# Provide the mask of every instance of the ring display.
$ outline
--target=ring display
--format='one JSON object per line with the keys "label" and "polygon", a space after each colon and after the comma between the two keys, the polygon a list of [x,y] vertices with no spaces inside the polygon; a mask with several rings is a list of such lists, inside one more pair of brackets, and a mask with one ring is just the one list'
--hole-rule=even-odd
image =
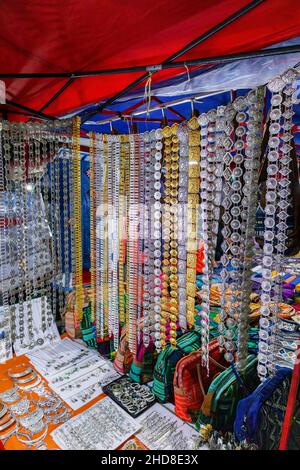
{"label": "ring display", "polygon": [[103,392],[109,396],[113,400],[122,408],[134,418],[138,416],[150,407],[156,402],[153,394],[147,385],[141,385],[133,381],[128,377],[124,376],[103,387]]}

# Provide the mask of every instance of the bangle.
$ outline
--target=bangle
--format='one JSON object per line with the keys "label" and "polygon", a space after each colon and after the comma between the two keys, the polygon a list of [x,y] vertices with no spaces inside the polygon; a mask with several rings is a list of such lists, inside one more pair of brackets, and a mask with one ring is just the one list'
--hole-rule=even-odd
{"label": "bangle", "polygon": [[6,433],[2,435],[1,433],[0,436],[0,440],[4,442],[4,440],[7,440],[11,435],[15,433],[15,432],[18,427],[17,422],[15,422],[15,426]]}
{"label": "bangle", "polygon": [[28,386],[22,385],[23,386],[19,385],[18,385],[20,389],[24,389],[25,390],[33,388],[37,386],[41,383],[42,380],[40,376],[38,375],[36,375],[37,379],[37,381],[32,384],[26,385]]}
{"label": "bangle", "polygon": [[[8,376],[14,379],[15,378],[23,377],[27,375],[32,372],[33,372],[33,369],[30,367],[26,367],[23,371],[19,372],[10,372],[14,369],[12,368],[10,368],[7,372]],[[24,364],[20,364],[19,366],[15,367],[15,370],[17,367],[24,366],[26,365]]]}
{"label": "bangle", "polygon": [[27,429],[31,427],[39,422],[43,419],[44,415],[43,411],[40,409],[38,408],[29,414],[23,417],[19,418],[19,421],[22,426]]}
{"label": "bangle", "polygon": [[36,443],[43,439],[47,434],[48,430],[48,427],[46,423],[45,425],[45,429],[42,434],[42,435],[37,438],[33,439],[29,439],[26,441],[20,438],[19,436],[23,436],[27,437],[27,434],[23,432],[17,432],[16,435],[17,439],[22,443],[26,445]]}
{"label": "bangle", "polygon": [[0,431],[6,430],[8,428],[16,422],[15,418],[11,418],[10,420],[6,421],[6,423],[1,426],[0,427]]}
{"label": "bangle", "polygon": [[[5,390],[4,392],[0,393],[0,401],[1,399],[3,403],[13,403],[18,400],[18,399],[20,396],[18,392],[18,390],[16,386],[14,386],[9,389]],[[2,380],[1,378],[0,380]]]}
{"label": "bangle", "polygon": [[10,413],[6,413],[2,419],[0,421],[0,426],[5,425],[12,417]]}
{"label": "bangle", "polygon": [[1,410],[0,411],[0,418],[1,418],[7,413],[8,409],[6,405],[4,404],[0,404],[0,406],[2,406]]}
{"label": "bangle", "polygon": [[35,379],[37,378],[37,374],[33,371],[32,372],[29,376],[22,379],[19,379],[15,380],[15,382],[17,385],[20,384],[31,382]]}

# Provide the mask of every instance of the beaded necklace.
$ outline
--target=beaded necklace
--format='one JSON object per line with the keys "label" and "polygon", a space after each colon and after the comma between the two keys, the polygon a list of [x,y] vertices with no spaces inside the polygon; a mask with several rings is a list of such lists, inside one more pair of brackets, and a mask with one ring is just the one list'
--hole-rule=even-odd
{"label": "beaded necklace", "polygon": [[[165,327],[164,320],[161,316],[162,306],[161,291],[161,278],[162,234],[161,229],[155,229],[154,222],[162,223],[162,191],[161,184],[163,168],[162,157],[162,135],[161,128],[150,132],[151,146],[151,157],[154,158],[154,183],[149,173],[149,184],[152,183],[150,193],[149,202],[152,203],[150,207],[151,211],[153,206],[153,219],[151,213],[149,231],[150,241],[153,237],[153,265],[150,257],[152,249],[151,243],[149,246],[149,267],[149,290],[149,301],[151,297],[151,289],[153,289],[153,301],[151,304],[153,308],[154,318],[154,337],[156,350],[160,351],[162,347],[161,340],[165,341]],[[152,265],[154,276],[152,278]],[[156,224],[157,228],[160,225]],[[151,278],[153,279],[151,284]]]}
{"label": "beaded necklace", "polygon": [[[266,194],[264,243],[263,250],[264,254],[263,259],[260,330],[259,335],[258,376],[263,380],[270,374],[274,374],[277,350],[276,345],[277,317],[282,299],[281,284],[281,275],[286,248],[287,230],[287,223],[290,194],[290,184],[289,177],[291,160],[289,155],[292,148],[289,142],[292,137],[290,131],[292,126],[291,121],[293,114],[292,106],[294,89],[293,84],[298,75],[297,69],[290,69],[281,76],[271,80],[267,87],[272,94],[270,116],[270,135],[268,143],[267,186]],[[277,279],[273,279],[272,270],[278,272]],[[273,301],[271,305],[271,295],[273,291]]]}
{"label": "beaded necklace", "polygon": [[[60,152],[59,154],[60,144],[62,141],[62,137],[58,136],[56,147],[56,155],[52,163],[49,164],[53,167],[53,192],[54,199],[47,203],[50,205],[54,204],[54,211],[53,215],[54,219],[52,222],[53,237],[55,241],[55,250],[52,254],[52,262],[54,265],[55,272],[53,289],[58,291],[58,311],[63,313],[64,303],[63,280],[63,264],[62,255],[64,251],[63,247],[62,236],[61,211],[61,171]],[[47,154],[46,147],[46,141],[43,141],[43,161],[46,165]],[[55,309],[52,313],[56,313],[57,306],[55,303]],[[45,291],[46,298],[48,297]],[[46,194],[49,194],[48,190]]]}
{"label": "beaded necklace", "polygon": [[113,190],[112,203],[112,229],[111,238],[113,242],[112,247],[112,288],[111,290],[113,299],[112,306],[112,310],[110,313],[112,316],[112,328],[115,350],[117,350],[119,341],[119,320],[118,297],[118,265],[119,243],[119,197],[120,175],[120,140],[119,136],[115,136],[115,146],[112,164],[113,171],[112,192]]}
{"label": "beaded necklace", "polygon": [[[243,191],[241,218],[241,257],[242,261],[241,272],[241,293],[239,309],[238,324],[237,356],[236,360],[238,369],[241,371],[245,369],[247,363],[248,347],[248,333],[250,309],[250,296],[252,288],[251,275],[253,253],[255,232],[257,200],[258,190],[258,172],[262,138],[262,122],[264,103],[264,91],[262,87],[249,92],[246,98],[248,107],[248,113],[249,117],[245,137],[246,138],[243,183],[244,193]],[[240,126],[244,118],[244,112],[238,112],[236,118]]]}
{"label": "beaded necklace", "polygon": [[[178,218],[178,314],[179,326],[183,329],[187,329],[187,321],[186,316],[187,312],[186,305],[187,298],[186,285],[186,280],[187,256],[186,252],[187,234],[187,216],[186,212],[187,202],[187,188],[190,171],[188,157],[188,128],[186,123],[184,123],[179,125],[177,134],[179,139],[179,157],[178,204],[177,216]],[[193,165],[193,173],[197,165]]]}
{"label": "beaded necklace", "polygon": [[[144,229],[145,207],[145,200],[144,196],[145,190],[145,144],[143,136],[139,134],[138,139],[138,145],[139,167],[139,184],[138,201],[139,205],[138,210],[138,231],[139,229],[138,238],[138,260],[137,283],[137,324],[139,329],[141,321],[143,309],[143,290],[144,286],[143,273],[143,267],[144,259],[143,261],[144,239]],[[139,339],[139,330],[137,339]]]}
{"label": "beaded necklace", "polygon": [[[5,291],[9,293],[8,301],[10,306],[10,316],[11,338],[12,342],[15,341],[17,335],[16,326],[16,294],[17,290],[16,286],[18,286],[20,279],[17,262],[16,245],[15,241],[10,234],[13,229],[13,225],[15,221],[14,199],[13,192],[13,182],[12,169],[11,152],[10,129],[10,123],[3,121],[3,142],[4,156],[3,154],[4,162],[4,172],[6,179],[7,206],[7,232],[7,261],[11,260],[11,263],[8,262],[8,274],[10,281]],[[5,298],[5,292],[4,294],[4,300]],[[4,261],[5,257],[2,258]]]}
{"label": "beaded necklace", "polygon": [[102,272],[103,278],[103,321],[103,334],[105,337],[108,333],[108,321],[109,317],[108,302],[108,235],[108,194],[108,168],[109,162],[108,143],[107,136],[104,136],[104,158],[103,181],[103,220],[104,224],[103,229],[103,268]]}
{"label": "beaded necklace", "polygon": [[104,278],[103,274],[104,264],[104,256],[103,252],[104,242],[104,191],[103,187],[104,175],[104,156],[103,151],[104,147],[102,135],[96,135],[95,164],[94,180],[95,184],[95,196],[96,200],[95,204],[96,232],[96,257],[95,262],[96,266],[95,287],[96,292],[95,311],[96,334],[98,338],[103,339],[104,335],[104,307],[103,284]]}
{"label": "beaded necklace", "polygon": [[107,290],[108,310],[108,334],[112,337],[114,328],[115,300],[113,296],[113,259],[114,255],[113,251],[114,247],[113,232],[114,228],[113,199],[113,177],[114,171],[115,149],[115,144],[116,136],[112,135],[113,136],[107,135],[107,142],[108,155],[107,166],[107,212],[106,216],[107,230],[107,255],[108,259],[107,270],[107,278],[108,286]]}
{"label": "beaded necklace", "polygon": [[[4,262],[7,267],[9,277],[11,274],[11,270],[7,261],[10,260],[10,248],[7,242],[8,238],[9,223],[9,209],[7,180],[7,176],[6,166],[7,168],[6,151],[2,154],[2,123],[0,123],[0,199],[0,233],[1,237],[0,241],[1,253],[0,273],[1,285],[1,292],[3,309],[3,313],[1,317],[2,321],[2,332],[4,332],[4,338],[1,338],[0,343],[0,363],[9,359],[12,355],[12,345],[11,330],[10,309],[8,291],[8,289],[5,285],[5,273],[3,268]],[[8,254],[6,248],[6,247],[8,247]],[[3,342],[5,346],[1,346]],[[5,143],[4,146],[8,144]]]}
{"label": "beaded necklace", "polygon": [[151,201],[151,152],[150,137],[149,133],[144,133],[142,136],[144,143],[144,196],[143,227],[144,249],[143,281],[142,292],[143,320],[143,342],[145,347],[149,346],[150,340],[149,332],[150,330],[150,308],[151,302],[150,291],[151,269],[151,260],[150,256],[151,252],[150,219]]}
{"label": "beaded necklace", "polygon": [[[37,204],[35,216],[37,220],[38,243],[45,239],[45,227],[44,216],[42,208],[42,200],[43,202],[42,188],[43,162],[41,156],[41,126],[36,124],[33,130],[35,161],[36,159],[37,176],[35,190],[37,200]],[[50,274],[47,269],[47,260],[44,251],[42,252],[35,250],[34,261],[38,277],[39,293],[41,301],[41,320],[43,333],[46,329],[47,302],[46,276]],[[52,210],[53,208],[54,214],[52,218],[48,211],[48,218],[53,224],[50,223],[51,232],[52,234],[51,247],[56,246],[57,241],[55,220],[56,206],[56,194],[54,191]],[[56,250],[52,249],[52,274],[54,278],[55,303],[52,307],[56,312],[56,293],[55,284],[57,273],[57,257]],[[50,206],[48,199],[46,196],[46,207]],[[50,302],[50,297],[47,301]]]}
{"label": "beaded necklace", "polygon": [[[172,136],[171,139],[171,173],[170,177],[171,181],[170,202],[171,203],[170,220],[171,224],[170,259],[170,292],[169,307],[170,317],[169,315],[170,323],[170,344],[174,347],[176,346],[178,311],[178,267],[182,269],[178,260],[178,197],[179,175],[179,139],[177,135],[178,125],[174,123],[171,127]],[[181,233],[179,238],[182,238]]]}
{"label": "beaded necklace", "polygon": [[95,212],[96,211],[95,196],[95,181],[94,177],[95,169],[95,135],[92,131],[89,134],[90,143],[89,160],[89,171],[90,193],[90,261],[91,265],[90,269],[91,277],[91,320],[95,322],[95,300],[96,296],[95,291],[96,263],[96,254],[95,250],[96,240]]}
{"label": "beaded necklace", "polygon": [[12,178],[15,178],[15,203],[17,246],[19,254],[18,259],[19,278],[18,289],[18,301],[19,305],[18,312],[18,318],[20,345],[21,348],[26,348],[29,344],[24,344],[25,336],[25,322],[28,333],[28,339],[31,334],[32,322],[27,319],[27,309],[25,314],[24,304],[26,300],[26,292],[23,285],[24,281],[24,260],[26,256],[24,238],[24,209],[23,188],[25,184],[25,159],[23,154],[21,157],[19,142],[20,136],[18,124],[12,124],[11,131],[11,137],[13,148],[13,161]]}
{"label": "beaded necklace", "polygon": [[130,142],[129,190],[128,225],[128,241],[127,264],[127,303],[128,339],[129,347],[134,355],[136,351],[137,341],[137,295],[138,251],[138,171],[139,167],[138,156],[138,137],[130,135]]}
{"label": "beaded necklace", "polygon": [[125,253],[126,225],[126,190],[125,186],[126,182],[125,178],[126,176],[126,170],[125,170],[128,158],[128,151],[129,145],[128,136],[121,136],[120,159],[120,171],[119,194],[119,254],[118,261],[119,283],[119,290],[118,294],[119,302],[119,319],[122,326],[125,322],[125,291],[124,287],[125,279],[124,275]]}
{"label": "beaded necklace", "polygon": [[70,159],[69,137],[70,133],[70,122],[66,130],[67,135],[63,137],[62,165],[63,189],[63,236],[64,240],[63,244],[64,250],[64,264],[65,286],[69,288],[70,282],[70,272],[72,272],[72,268],[70,265],[69,253],[70,247],[70,220],[71,216],[70,209],[70,190],[69,192],[70,183],[69,179],[70,167],[69,163]]}
{"label": "beaded necklace", "polygon": [[[188,236],[187,241],[187,260],[186,281],[187,303],[187,322],[189,327],[194,326],[195,306],[195,295],[196,273],[197,249],[197,213],[199,209],[199,192],[200,182],[199,177],[189,176],[187,192],[188,191],[187,199],[188,203],[187,210],[187,220],[188,218],[187,232]],[[193,117],[188,121],[189,135],[189,169],[197,166],[196,162],[200,163],[200,139],[199,124],[197,118]],[[194,174],[189,171],[189,175]]]}
{"label": "beaded necklace", "polygon": [[74,226],[75,258],[75,288],[76,312],[78,319],[81,320],[83,312],[83,300],[82,277],[82,231],[81,208],[81,169],[80,146],[80,120],[77,116],[73,122],[73,134],[72,136],[73,152],[74,190]]}
{"label": "beaded necklace", "polygon": [[[162,168],[164,189],[163,190],[164,196],[163,201],[162,224],[161,223],[162,231],[163,246],[162,259],[162,267],[161,302],[160,325],[161,347],[163,350],[166,345],[167,337],[166,333],[167,325],[170,321],[170,296],[169,292],[171,279],[170,262],[170,253],[172,240],[171,199],[171,147],[171,138],[172,132],[170,127],[166,126],[161,131],[163,138],[163,159]],[[157,143],[156,145],[157,149],[162,149],[162,144]],[[157,138],[161,135],[158,129],[157,134]],[[157,197],[162,195],[159,191]]]}
{"label": "beaded necklace", "polygon": [[201,214],[200,221],[200,234],[203,241],[204,253],[203,263],[204,265],[203,272],[202,303],[201,308],[202,356],[202,362],[208,368],[209,364],[208,355],[209,331],[210,295],[210,280],[213,272],[214,250],[213,225],[212,227],[214,212],[214,200],[215,194],[212,192],[216,190],[214,182],[215,180],[215,160],[216,144],[215,127],[216,115],[215,110],[211,110],[208,115],[204,114],[199,116],[198,121],[201,127],[200,133],[201,135],[201,160],[200,165],[201,169],[200,178],[201,176],[200,193],[201,198],[200,209]]}

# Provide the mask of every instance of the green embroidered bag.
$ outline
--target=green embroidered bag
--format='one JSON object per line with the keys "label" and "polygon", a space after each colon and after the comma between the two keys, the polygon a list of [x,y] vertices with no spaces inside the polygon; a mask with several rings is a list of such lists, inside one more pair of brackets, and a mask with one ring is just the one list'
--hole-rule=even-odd
{"label": "green embroidered bag", "polygon": [[220,374],[213,380],[203,401],[202,405],[196,425],[198,429],[204,424],[211,424],[215,430],[232,431],[235,418],[238,401],[253,391],[259,383],[259,380],[256,373],[257,358],[253,355],[249,355],[247,359],[247,364],[245,370],[240,374],[236,371],[235,367],[231,366]]}
{"label": "green embroidered bag", "polygon": [[184,334],[178,338],[176,347],[175,348],[170,345],[167,346],[158,356],[154,371],[153,389],[152,390],[158,401],[164,403],[169,401],[173,401],[174,394],[173,385],[173,380],[177,363],[182,357],[191,352],[198,350],[201,346],[201,334],[195,329]]}

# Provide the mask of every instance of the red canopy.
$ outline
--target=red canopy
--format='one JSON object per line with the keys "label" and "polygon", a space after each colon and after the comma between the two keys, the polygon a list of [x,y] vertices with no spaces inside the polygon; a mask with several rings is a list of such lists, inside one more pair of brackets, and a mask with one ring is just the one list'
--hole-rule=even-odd
{"label": "red canopy", "polygon": [[[37,0],[12,0],[1,3],[0,31],[0,73],[72,72],[160,63],[169,56],[249,3],[250,0],[118,0],[48,0],[44,2]],[[300,3],[293,0],[265,0],[259,5],[180,58],[182,60],[256,50],[287,39],[300,35]],[[55,116],[59,116],[114,95],[142,74],[132,73],[76,79],[54,102],[44,109],[45,113]],[[37,110],[41,109],[66,82],[65,78],[15,78],[5,79],[8,99]],[[152,79],[158,81],[182,72],[182,68],[158,72]]]}

